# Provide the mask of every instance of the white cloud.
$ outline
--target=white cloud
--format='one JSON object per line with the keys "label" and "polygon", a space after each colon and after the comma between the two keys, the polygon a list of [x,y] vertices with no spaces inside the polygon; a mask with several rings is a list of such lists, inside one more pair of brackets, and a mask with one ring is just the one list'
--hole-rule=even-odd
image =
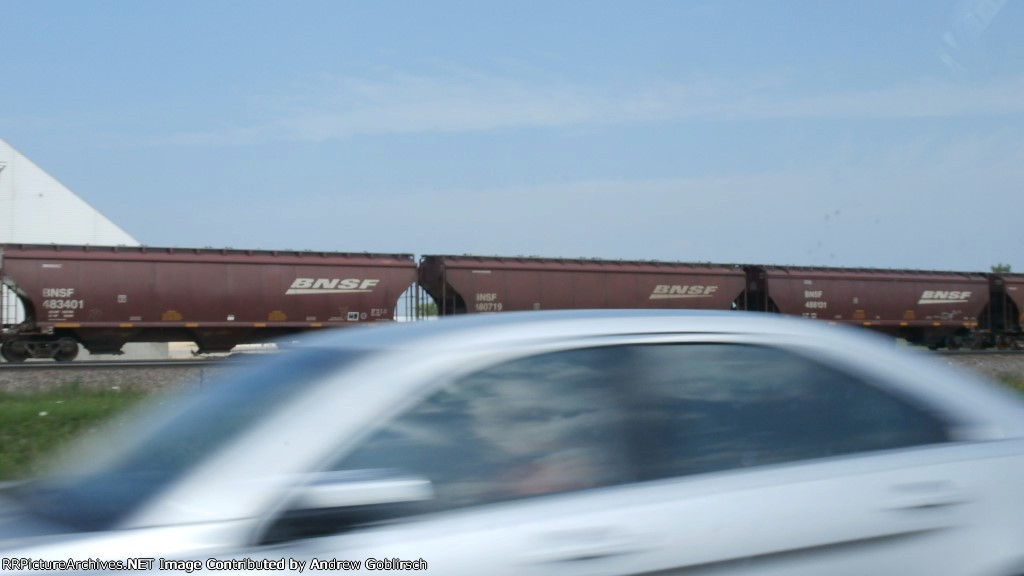
{"label": "white cloud", "polygon": [[[994,262],[1007,262],[1023,270],[1024,239],[1019,226],[1019,183],[1024,181],[1024,135],[1009,130],[992,135],[962,136],[945,140],[909,139],[851,159],[841,153],[814,166],[788,167],[754,173],[654,179],[591,179],[531,185],[502,183],[467,187],[421,186],[369,195],[358,191],[305,194],[298,190],[287,202],[256,202],[239,211],[237,201],[208,201],[202,210],[188,213],[193,229],[207,231],[192,237],[197,245],[361,250],[395,252],[519,255],[877,267],[983,270]],[[180,233],[180,220],[150,211],[152,229],[167,227],[168,239]]]}
{"label": "white cloud", "polygon": [[853,118],[913,118],[934,117],[941,118],[977,115],[1024,114],[1024,80],[1015,80],[998,84],[980,87],[967,87],[937,82],[923,82],[879,89],[836,94],[773,102],[754,102],[751,109],[741,112],[740,117]]}
{"label": "white cloud", "polygon": [[294,90],[296,96],[265,96],[258,107],[261,121],[248,125],[224,127],[177,134],[165,139],[164,143],[191,145],[240,145],[278,141],[325,141],[363,135],[484,132],[523,128],[579,127],[664,121],[707,120],[741,120],[775,118],[907,118],[1013,114],[1024,114],[1024,78],[979,87],[924,81],[876,89],[795,97],[781,86],[733,85],[723,83],[659,84],[636,87],[609,87],[551,80],[535,81],[458,71],[436,76],[400,74],[337,78]]}

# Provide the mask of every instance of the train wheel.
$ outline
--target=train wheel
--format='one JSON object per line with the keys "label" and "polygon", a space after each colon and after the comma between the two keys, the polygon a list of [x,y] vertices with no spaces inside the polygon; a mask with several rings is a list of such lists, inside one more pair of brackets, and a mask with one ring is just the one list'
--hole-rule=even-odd
{"label": "train wheel", "polygon": [[74,360],[77,356],[79,352],[79,347],[77,342],[70,338],[63,338],[58,341],[59,348],[53,357],[56,362],[69,362]]}
{"label": "train wheel", "polygon": [[29,352],[17,341],[9,341],[0,346],[0,354],[7,362],[14,363],[19,363],[23,362],[30,357]]}

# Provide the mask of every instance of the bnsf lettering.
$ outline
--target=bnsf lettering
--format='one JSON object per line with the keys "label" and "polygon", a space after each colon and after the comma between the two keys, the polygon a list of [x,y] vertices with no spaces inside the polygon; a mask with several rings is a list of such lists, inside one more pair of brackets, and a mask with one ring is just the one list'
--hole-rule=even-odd
{"label": "bnsf lettering", "polygon": [[713,294],[718,290],[718,285],[657,285],[654,289],[652,295],[664,295],[669,296],[673,295],[688,296],[704,296]]}
{"label": "bnsf lettering", "polygon": [[804,297],[808,299],[818,299],[822,297],[824,291],[820,290],[812,291],[809,290],[804,292]]}
{"label": "bnsf lettering", "polygon": [[365,280],[361,282],[359,279],[317,279],[313,282],[312,289],[333,289],[337,288],[344,289],[362,289],[366,286],[372,286],[378,282],[375,280]]}
{"label": "bnsf lettering", "polygon": [[921,296],[921,300],[967,300],[971,297],[972,291],[924,291]]}
{"label": "bnsf lettering", "polygon": [[380,281],[379,279],[360,279],[296,278],[290,287],[290,290],[300,289],[307,290],[369,290],[376,286]]}
{"label": "bnsf lettering", "polygon": [[43,298],[68,298],[74,295],[75,289],[73,288],[43,288]]}

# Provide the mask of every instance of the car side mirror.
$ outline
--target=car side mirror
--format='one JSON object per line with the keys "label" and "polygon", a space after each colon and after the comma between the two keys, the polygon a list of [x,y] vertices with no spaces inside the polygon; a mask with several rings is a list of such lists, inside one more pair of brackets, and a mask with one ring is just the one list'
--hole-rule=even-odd
{"label": "car side mirror", "polygon": [[306,476],[296,489],[285,511],[268,529],[260,541],[265,544],[340,533],[364,526],[422,513],[427,510],[435,495],[432,483],[427,479],[397,470],[376,469],[318,473]]}

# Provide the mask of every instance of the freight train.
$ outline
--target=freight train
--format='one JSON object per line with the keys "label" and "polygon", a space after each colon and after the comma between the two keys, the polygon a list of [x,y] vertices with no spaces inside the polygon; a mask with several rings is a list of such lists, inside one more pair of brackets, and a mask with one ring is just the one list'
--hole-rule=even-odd
{"label": "freight train", "polygon": [[260,342],[315,329],[395,320],[399,297],[414,285],[427,294],[441,316],[545,309],[644,308],[743,310],[783,314],[866,327],[927,347],[1020,348],[1024,340],[1024,275],[749,265],[427,255],[417,263],[411,254],[387,254],[41,245],[0,245],[0,280],[25,311],[17,322],[4,321],[0,352],[9,363],[32,358],[75,359],[80,345],[96,354],[117,354],[129,342],[195,341],[200,352],[221,352],[243,343]]}

